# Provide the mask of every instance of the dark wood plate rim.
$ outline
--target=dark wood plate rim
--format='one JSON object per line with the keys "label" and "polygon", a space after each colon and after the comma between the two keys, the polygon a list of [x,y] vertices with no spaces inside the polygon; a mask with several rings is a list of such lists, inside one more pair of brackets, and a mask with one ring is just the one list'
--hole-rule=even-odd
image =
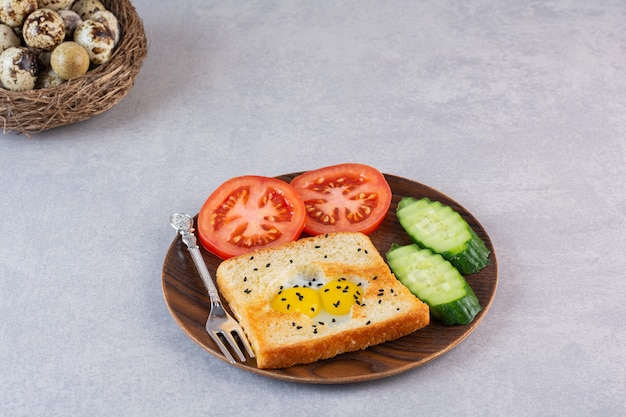
{"label": "dark wood plate rim", "polygon": [[[404,337],[360,351],[342,354],[334,358],[310,364],[275,370],[258,369],[254,360],[233,364],[238,368],[268,377],[294,382],[317,384],[337,384],[369,381],[399,374],[428,363],[450,351],[474,331],[489,309],[496,292],[498,277],[496,256],[491,240],[483,227],[471,213],[454,200],[439,191],[418,182],[389,174],[384,174],[391,187],[393,194],[392,202],[383,223],[369,236],[383,256],[393,243],[406,244],[412,243],[397,221],[395,211],[399,201],[403,196],[425,197],[442,202],[460,213],[491,250],[489,265],[481,271],[466,277],[484,308],[469,325],[444,326],[433,320],[429,326]],[[170,246],[164,260],[162,274],[162,287],[164,298],[171,315],[184,332],[205,350],[222,360],[227,360],[206,333],[204,326],[210,305],[208,297],[185,246],[177,235]],[[221,259],[201,248],[202,255],[213,278]],[[288,182],[301,173],[297,172],[276,177]]]}

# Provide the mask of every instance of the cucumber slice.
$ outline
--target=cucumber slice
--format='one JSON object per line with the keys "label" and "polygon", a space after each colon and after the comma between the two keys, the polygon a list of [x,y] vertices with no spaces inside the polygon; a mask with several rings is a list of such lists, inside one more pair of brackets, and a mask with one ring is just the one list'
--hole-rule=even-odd
{"label": "cucumber slice", "polygon": [[440,254],[464,275],[468,275],[479,271],[489,264],[488,256],[490,252],[483,241],[460,215],[459,213],[437,201],[432,201],[427,198],[417,199],[410,197],[404,197],[398,204],[396,214],[400,223],[405,230],[417,244],[424,248],[429,248],[434,252]]}
{"label": "cucumber slice", "polygon": [[394,244],[386,254],[387,261],[394,275],[418,298],[429,305],[432,316],[447,325],[470,323],[482,309],[478,299],[470,286],[457,269],[440,255],[434,253],[428,249],[421,248],[416,244],[400,246]]}

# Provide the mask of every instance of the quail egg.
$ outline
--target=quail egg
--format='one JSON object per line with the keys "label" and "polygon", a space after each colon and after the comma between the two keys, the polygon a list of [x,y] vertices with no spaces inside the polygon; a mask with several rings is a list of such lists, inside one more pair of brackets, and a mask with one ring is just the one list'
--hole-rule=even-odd
{"label": "quail egg", "polygon": [[37,0],[0,0],[0,22],[14,28],[21,27],[26,17],[37,9]]}
{"label": "quail egg", "polygon": [[53,50],[50,59],[50,64],[55,73],[59,75],[60,78],[67,80],[84,74],[88,71],[90,63],[90,59],[86,50],[76,42],[67,41],[62,43]]}
{"label": "quail egg", "polygon": [[37,54],[25,47],[11,47],[0,53],[0,81],[6,89],[13,91],[25,91],[33,89],[38,75],[38,70],[39,66]]}
{"label": "quail egg", "polygon": [[112,54],[115,44],[114,36],[107,26],[103,23],[91,20],[86,20],[75,30],[74,37],[74,41],[86,49],[91,62],[97,65],[103,64],[109,60]]}
{"label": "quail egg", "polygon": [[67,9],[57,11],[64,21],[65,25],[65,40],[73,40],[74,31],[83,21],[77,13],[71,10]]}
{"label": "quail egg", "polygon": [[24,41],[28,47],[41,51],[51,51],[65,39],[65,24],[61,16],[55,10],[45,9],[39,9],[29,15],[24,22],[22,34]]}
{"label": "quail egg", "polygon": [[91,16],[90,20],[96,21],[100,22],[104,24],[110,29],[113,34],[115,42],[115,45],[117,45],[120,39],[120,34],[121,32],[119,23],[117,17],[111,12],[107,10],[101,10],[96,12]]}
{"label": "quail egg", "polygon": [[1,52],[10,47],[16,47],[21,45],[21,42],[19,38],[15,33],[12,28],[4,24],[0,24],[0,52]]}
{"label": "quail egg", "polygon": [[47,8],[55,10],[69,9],[72,4],[74,0],[37,0],[38,8]]}
{"label": "quail egg", "polygon": [[50,68],[47,68],[43,71],[41,71],[35,83],[35,88],[39,89],[44,88],[49,88],[56,87],[62,84],[67,80],[63,79]]}
{"label": "quail egg", "polygon": [[71,5],[71,10],[72,10],[79,14],[82,19],[85,20],[89,19],[96,12],[102,10],[106,10],[106,7],[98,0],[78,0]]}

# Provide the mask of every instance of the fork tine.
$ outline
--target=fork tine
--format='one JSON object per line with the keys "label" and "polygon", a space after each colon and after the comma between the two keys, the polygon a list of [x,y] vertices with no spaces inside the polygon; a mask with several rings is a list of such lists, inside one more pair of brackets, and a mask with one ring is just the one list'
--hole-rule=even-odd
{"label": "fork tine", "polygon": [[243,345],[250,358],[254,358],[255,356],[253,351],[246,336],[242,330],[243,329],[235,329],[234,333],[235,332],[239,338]]}
{"label": "fork tine", "polygon": [[[235,363],[235,360],[228,349],[226,345],[225,345],[220,337],[218,332],[209,332],[209,334],[214,341],[231,364]],[[238,352],[238,356],[241,358],[242,355],[241,352]],[[241,360],[245,360],[245,357],[244,359]]]}
{"label": "fork tine", "polygon": [[233,332],[237,333],[240,338],[240,336],[237,331],[239,330],[236,329],[229,331],[224,331],[223,335],[224,337],[230,345],[231,349],[235,352],[240,360],[241,361],[245,363],[246,359],[244,355],[239,346],[238,342],[234,337],[232,333]]}

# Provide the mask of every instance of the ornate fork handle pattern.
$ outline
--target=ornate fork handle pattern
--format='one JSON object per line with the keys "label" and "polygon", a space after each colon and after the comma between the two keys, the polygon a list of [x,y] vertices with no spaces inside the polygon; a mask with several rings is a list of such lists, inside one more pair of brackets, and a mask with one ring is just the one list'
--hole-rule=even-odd
{"label": "ornate fork handle pattern", "polygon": [[187,231],[180,232],[183,241],[186,245],[194,263],[211,299],[212,304],[217,305],[221,305],[217,289],[212,279],[199,249],[195,235]]}

